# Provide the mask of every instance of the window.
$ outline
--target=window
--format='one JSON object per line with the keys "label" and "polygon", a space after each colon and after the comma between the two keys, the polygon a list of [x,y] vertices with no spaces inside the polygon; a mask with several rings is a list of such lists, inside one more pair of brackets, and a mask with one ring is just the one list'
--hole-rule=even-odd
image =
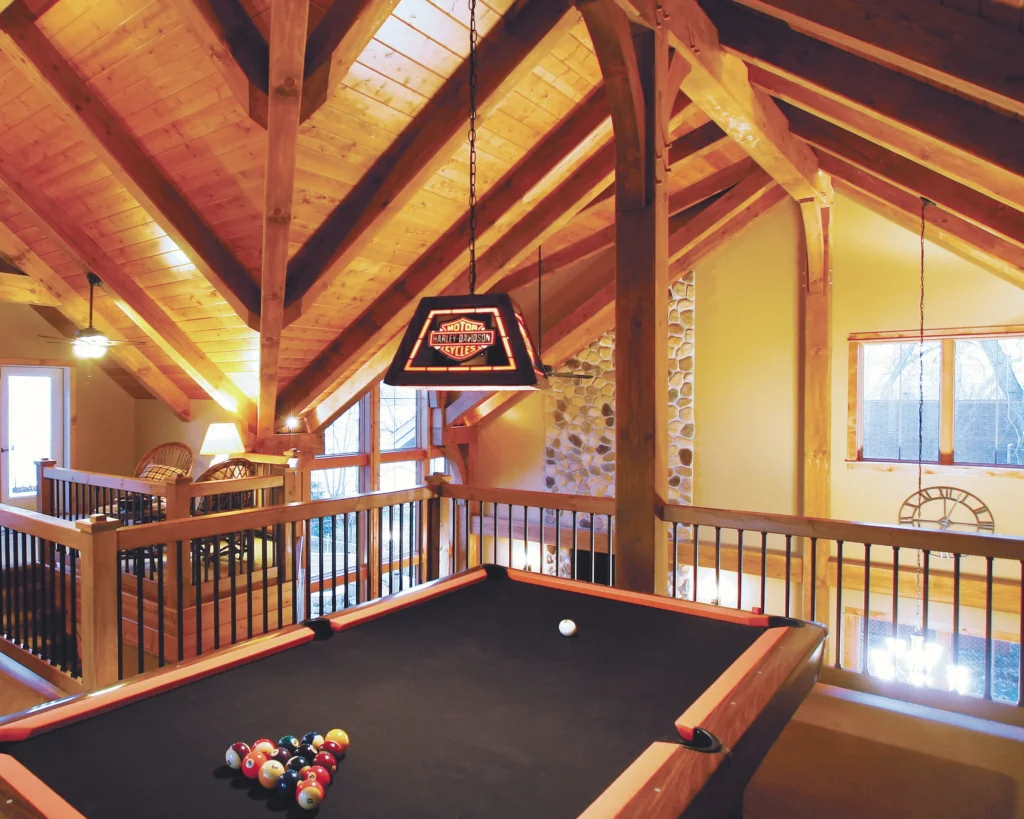
{"label": "window", "polygon": [[421,484],[418,473],[419,461],[404,461],[381,464],[379,478],[381,491],[396,491],[415,487]]}
{"label": "window", "polygon": [[407,388],[393,387],[380,383],[380,419],[379,444],[382,452],[416,448],[418,439],[419,406],[422,392]]}
{"label": "window", "polygon": [[1024,337],[960,339],[955,341],[954,460],[963,463],[1024,465]]}
{"label": "window", "polygon": [[315,470],[311,473],[311,499],[315,500],[343,498],[359,494],[359,467],[354,466],[338,468]]}
{"label": "window", "polygon": [[38,494],[36,460],[52,459],[63,466],[67,431],[65,424],[65,382],[69,377],[67,368],[52,367],[2,366],[0,370],[0,442],[2,469],[0,480],[3,490],[1,500],[6,503],[23,503]]}
{"label": "window", "polygon": [[362,449],[361,444],[361,416],[360,407],[361,401],[358,401],[328,427],[325,433],[325,455],[342,455],[359,453]]}
{"label": "window", "polygon": [[931,332],[921,346],[910,332],[881,340],[871,334],[851,335],[851,361],[858,390],[855,402],[851,402],[851,420],[856,431],[856,446],[851,446],[848,457],[859,460],[918,461],[918,405],[923,409],[922,459],[927,462],[969,465],[1024,465],[1024,334],[945,331],[941,335]]}
{"label": "window", "polygon": [[939,399],[941,368],[941,345],[937,342],[927,342],[922,346],[917,343],[872,343],[863,345],[862,374],[862,434],[863,458],[868,459],[917,461],[919,457],[919,414],[923,385],[923,445],[920,450],[921,458],[926,461],[937,461],[939,450]]}

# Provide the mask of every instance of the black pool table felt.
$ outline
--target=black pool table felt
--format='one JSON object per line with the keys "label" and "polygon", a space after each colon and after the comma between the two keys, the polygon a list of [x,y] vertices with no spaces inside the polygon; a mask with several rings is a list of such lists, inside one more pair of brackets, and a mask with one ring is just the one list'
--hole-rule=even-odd
{"label": "black pool table felt", "polygon": [[[578,815],[654,740],[677,741],[674,720],[765,630],[523,583],[494,572],[485,580],[317,640],[7,747],[8,751],[87,817],[116,817],[261,816],[273,811],[311,817],[223,766],[224,751],[233,742],[342,727],[353,742],[317,814],[326,817],[569,817]],[[557,625],[562,618],[575,619],[579,630],[574,638],[561,637]]]}

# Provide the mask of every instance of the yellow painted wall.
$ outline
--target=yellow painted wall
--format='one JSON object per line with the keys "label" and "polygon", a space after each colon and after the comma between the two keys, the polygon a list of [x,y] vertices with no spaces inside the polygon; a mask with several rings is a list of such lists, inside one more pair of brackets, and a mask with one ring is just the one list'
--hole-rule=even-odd
{"label": "yellow painted wall", "polygon": [[135,400],[97,366],[74,358],[70,345],[49,343],[39,336],[59,336],[55,329],[28,305],[0,303],[0,358],[58,359],[76,369],[75,402],[73,409],[77,418],[77,445],[74,466],[84,470],[117,474],[131,474],[135,465]]}
{"label": "yellow painted wall", "polygon": [[545,491],[544,474],[545,417],[543,392],[534,392],[500,417],[481,427],[479,432],[476,471],[473,481],[475,485]]}
{"label": "yellow painted wall", "polygon": [[[876,465],[846,463],[848,340],[849,333],[891,330],[914,330],[918,325],[919,283],[919,240],[917,234],[894,224],[847,197],[838,196],[834,216],[833,321],[833,408],[832,517],[894,524],[900,504],[917,486],[916,466],[899,465],[882,472]],[[926,241],[925,326],[930,328],[1024,324],[1024,291],[981,268]],[[1024,535],[1024,506],[1020,501],[1024,488],[1024,470],[988,470],[976,467],[955,467],[924,475],[924,485],[955,485],[975,493],[993,510],[998,534]]]}
{"label": "yellow painted wall", "polygon": [[179,441],[191,447],[196,457],[196,464],[193,470],[193,478],[198,477],[208,466],[213,456],[201,456],[199,452],[209,424],[217,422],[231,422],[237,420],[213,400],[191,400],[192,420],[188,422],[181,421],[163,402],[154,400],[136,401],[136,433],[134,443],[137,458],[155,446],[166,442]]}

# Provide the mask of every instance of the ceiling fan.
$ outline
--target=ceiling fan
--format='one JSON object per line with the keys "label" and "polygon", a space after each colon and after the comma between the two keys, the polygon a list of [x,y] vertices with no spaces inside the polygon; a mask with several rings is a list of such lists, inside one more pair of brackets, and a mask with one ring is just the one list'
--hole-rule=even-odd
{"label": "ceiling fan", "polygon": [[542,295],[542,249],[538,245],[538,257],[537,290],[538,305],[537,309],[538,351],[541,369],[547,378],[562,378],[583,381],[593,380],[596,376],[592,374],[587,374],[568,372],[554,372],[551,366],[544,364],[543,359]]}
{"label": "ceiling fan", "polygon": [[93,326],[94,290],[96,286],[102,286],[102,282],[96,274],[88,271],[86,275],[89,285],[89,309],[88,326],[77,331],[74,338],[60,338],[42,335],[39,337],[46,339],[51,343],[70,343],[76,357],[86,359],[96,359],[101,358],[109,347],[116,345],[142,346],[140,343],[124,340],[112,340]]}

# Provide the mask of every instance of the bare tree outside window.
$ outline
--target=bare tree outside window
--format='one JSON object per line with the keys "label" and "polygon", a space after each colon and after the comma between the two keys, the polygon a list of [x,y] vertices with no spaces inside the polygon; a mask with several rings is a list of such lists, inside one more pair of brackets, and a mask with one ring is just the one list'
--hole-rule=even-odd
{"label": "bare tree outside window", "polygon": [[954,439],[954,460],[959,463],[1019,465],[1024,462],[1024,337],[961,339],[955,342]]}
{"label": "bare tree outside window", "polygon": [[919,408],[923,403],[923,445],[920,452],[924,461],[939,461],[939,425],[941,382],[941,343],[929,341],[922,346],[916,342],[868,343],[863,346],[862,417],[863,458],[868,459],[917,461],[919,456]]}

